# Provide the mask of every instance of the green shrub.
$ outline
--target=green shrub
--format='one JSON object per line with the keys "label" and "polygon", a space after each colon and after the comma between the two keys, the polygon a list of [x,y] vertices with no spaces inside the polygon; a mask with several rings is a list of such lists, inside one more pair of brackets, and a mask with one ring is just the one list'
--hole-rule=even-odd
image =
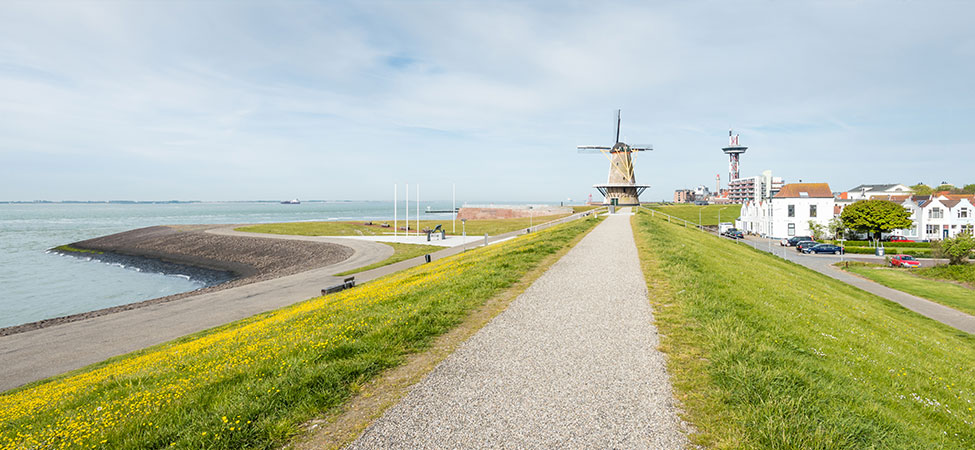
{"label": "green shrub", "polygon": [[[895,246],[899,248],[931,248],[931,242],[883,242],[882,244],[886,247],[891,246]],[[869,241],[851,240],[849,241],[845,241],[844,244],[850,246],[865,247],[869,247],[873,245],[873,243]]]}
{"label": "green shrub", "polygon": [[[885,254],[889,255],[892,254],[905,254],[917,257],[931,257],[932,254],[930,249],[904,248],[895,248],[885,247]],[[869,247],[857,247],[845,246],[846,253],[851,254],[875,254],[875,248]]]}

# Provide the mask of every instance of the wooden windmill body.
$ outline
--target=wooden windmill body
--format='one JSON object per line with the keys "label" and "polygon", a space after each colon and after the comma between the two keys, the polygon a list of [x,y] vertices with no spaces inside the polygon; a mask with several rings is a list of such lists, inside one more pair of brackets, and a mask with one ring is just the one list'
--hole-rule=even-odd
{"label": "wooden windmill body", "polygon": [[635,178],[633,162],[637,152],[652,150],[652,146],[631,146],[619,141],[620,117],[618,110],[618,115],[616,139],[616,143],[613,147],[595,146],[578,146],[579,153],[593,153],[598,152],[604,154],[611,161],[607,183],[593,185],[604,197],[604,205],[631,206],[636,206],[640,204],[639,195],[651,185],[637,184]]}

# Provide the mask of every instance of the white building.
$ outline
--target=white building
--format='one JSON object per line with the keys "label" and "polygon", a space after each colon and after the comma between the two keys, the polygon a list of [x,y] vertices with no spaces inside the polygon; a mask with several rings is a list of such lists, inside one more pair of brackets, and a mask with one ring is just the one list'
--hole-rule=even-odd
{"label": "white building", "polygon": [[940,195],[936,197],[924,196],[916,196],[905,199],[901,204],[912,213],[911,217],[913,224],[911,229],[897,230],[892,234],[906,237],[914,240],[938,240],[948,237],[953,237],[962,232],[971,232],[975,227],[975,197],[962,195]]}
{"label": "white building", "polygon": [[834,197],[827,183],[791,183],[783,186],[779,192],[769,199],[758,201],[750,201],[743,204],[740,217],[736,222],[736,227],[747,233],[752,233],[774,238],[782,238],[796,236],[808,236],[812,234],[809,225],[810,219],[824,226],[834,217]]}

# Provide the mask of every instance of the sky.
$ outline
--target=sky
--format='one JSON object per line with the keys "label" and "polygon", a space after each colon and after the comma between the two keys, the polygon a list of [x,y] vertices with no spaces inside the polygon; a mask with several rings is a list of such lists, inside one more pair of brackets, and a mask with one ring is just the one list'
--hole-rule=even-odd
{"label": "sky", "polygon": [[577,153],[577,144],[613,145],[616,109],[622,110],[622,142],[655,147],[635,160],[637,182],[651,185],[641,200],[672,199],[674,189],[728,182],[728,158],[722,153],[731,127],[749,149],[741,158],[742,177],[768,170],[790,182],[826,182],[837,192],[865,183],[975,184],[975,27],[975,3],[922,1],[752,2],[475,2],[25,1],[0,2],[0,200],[165,200],[392,199],[394,186],[421,185],[423,198],[448,200],[455,184],[458,201],[578,201],[601,198],[591,185],[606,182],[609,166],[604,156]]}

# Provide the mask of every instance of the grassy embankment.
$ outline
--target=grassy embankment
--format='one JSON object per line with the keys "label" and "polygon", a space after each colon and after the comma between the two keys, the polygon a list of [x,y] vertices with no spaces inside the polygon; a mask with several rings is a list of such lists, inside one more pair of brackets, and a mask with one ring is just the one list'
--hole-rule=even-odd
{"label": "grassy embankment", "polygon": [[713,448],[791,448],[800,449],[887,448],[974,448],[975,440],[975,337],[910,312],[891,302],[776,257],[641,213],[634,217],[635,230],[661,338],[661,349],[668,354],[668,369],[687,418],[697,429],[692,441]]}
{"label": "grassy embankment", "polygon": [[[365,225],[361,222],[297,222],[254,225],[236,228],[237,231],[260,233],[313,236],[378,236],[392,233],[392,228],[382,228],[377,220],[373,225]],[[476,220],[468,220],[466,226],[468,236],[482,236],[485,232],[494,235],[527,228],[532,224],[536,225],[561,218],[566,215],[556,215],[531,218]],[[443,247],[417,244],[393,243],[384,243],[394,248],[394,254],[385,260],[357,269],[336,274],[340,276],[349,275],[388,265],[443,249]],[[450,234],[460,235],[463,228],[461,223],[457,224],[458,233],[451,233],[452,227],[451,222],[438,220],[426,221],[420,220],[420,228],[433,228],[440,224]],[[599,207],[597,206],[575,206],[573,211],[580,212]],[[416,222],[411,220],[411,232],[415,231]]]}
{"label": "grassy embankment", "polygon": [[720,212],[720,221],[732,223],[740,216],[741,205],[735,204],[731,205],[706,205],[702,206],[692,205],[657,205],[647,206],[651,209],[663,212],[672,216],[683,219],[696,224],[701,219],[701,225],[709,225],[714,226],[719,223],[719,210]]}
{"label": "grassy embankment", "polygon": [[966,265],[940,265],[932,267],[926,267],[918,269],[915,273],[920,276],[937,279],[967,283],[970,287],[975,288],[975,263],[971,263]]}
{"label": "grassy embankment", "polygon": [[891,268],[875,264],[852,264],[843,268],[885,286],[895,289],[948,306],[969,314],[975,315],[975,288],[971,288],[955,282],[923,277],[922,274],[939,273],[957,274],[960,279],[975,274],[975,266],[959,266],[968,268],[967,272],[963,270],[954,271],[943,268],[948,266],[915,269]]}
{"label": "grassy embankment", "polygon": [[[380,227],[378,221],[371,226],[365,225],[361,222],[303,222],[264,224],[241,227],[236,229],[238,231],[277,234],[314,236],[331,236],[380,235],[392,234],[394,229]],[[567,215],[553,215],[530,218],[500,219],[468,220],[466,224],[466,232],[468,236],[482,236],[486,233],[492,236],[521,229],[527,229],[531,223],[535,225],[561,218]],[[465,228],[460,220],[456,221],[456,232],[454,232],[451,220],[421,220],[419,226],[421,230],[427,228],[432,229],[438,225],[442,225],[448,235],[460,235]],[[416,220],[410,220],[410,232],[416,232]],[[405,228],[405,223],[401,221],[399,225]]]}
{"label": "grassy embankment", "polygon": [[425,349],[435,338],[463,320],[468,313],[512,285],[546,258],[598,223],[599,219],[589,218],[413,268],[341,293],[314,299],[117,358],[0,395],[0,448],[124,447],[129,448],[267,448],[281,445],[309,418],[340,407],[361,385],[386,369],[400,364],[408,355]]}
{"label": "grassy embankment", "polygon": [[336,274],[338,276],[344,276],[353,274],[392,264],[409,259],[442,250],[446,248],[440,246],[415,244],[393,243],[387,242],[383,244],[393,247],[394,251],[393,255],[385,260],[359,268]]}

